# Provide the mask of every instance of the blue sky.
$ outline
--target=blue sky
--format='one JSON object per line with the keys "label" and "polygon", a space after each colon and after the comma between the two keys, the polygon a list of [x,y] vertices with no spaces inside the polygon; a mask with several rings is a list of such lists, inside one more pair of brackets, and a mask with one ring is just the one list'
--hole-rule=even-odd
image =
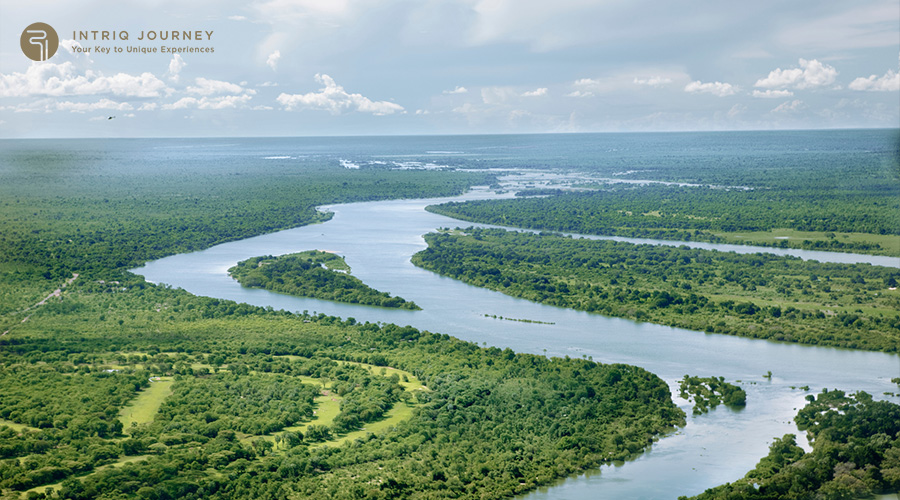
{"label": "blue sky", "polygon": [[[0,137],[112,137],[436,134],[900,127],[900,3],[896,0],[816,0],[743,2],[616,0],[370,0],[144,1],[137,5],[105,1],[68,2],[33,0],[0,5]],[[211,40],[168,45],[214,47],[213,54],[137,54],[124,51],[128,46],[158,47],[163,43],[136,40],[141,31],[212,30]],[[23,28],[37,20],[54,26],[64,44],[48,62],[31,62],[18,47]],[[82,47],[120,47],[122,54],[75,53],[72,31],[128,30],[130,41],[78,41]]]}

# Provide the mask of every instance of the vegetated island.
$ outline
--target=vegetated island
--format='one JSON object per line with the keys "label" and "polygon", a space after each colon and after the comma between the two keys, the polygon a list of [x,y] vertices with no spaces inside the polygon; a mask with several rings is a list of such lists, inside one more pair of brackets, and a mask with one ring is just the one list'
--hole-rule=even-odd
{"label": "vegetated island", "polygon": [[734,408],[746,406],[746,392],[738,386],[725,382],[723,377],[700,377],[685,375],[683,379],[679,381],[679,391],[681,397],[694,402],[693,411],[695,415],[702,414],[721,404]]}
{"label": "vegetated island", "polygon": [[425,236],[428,248],[412,256],[414,265],[475,285],[545,304],[700,331],[807,344],[891,352],[900,350],[900,295],[894,288],[900,276],[898,269],[862,264],[832,264],[766,254],[741,254],[688,248],[581,239],[544,234],[523,233],[496,229],[467,228],[462,232],[431,233]]}
{"label": "vegetated island", "polygon": [[796,436],[791,434],[775,439],[767,456],[761,459],[755,468],[737,481],[706,490],[691,500],[757,499],[870,498],[875,494],[893,493],[900,490],[900,406],[886,401],[876,401],[864,391],[848,396],[843,391],[827,389],[817,396],[806,396],[810,403],[795,416],[798,429],[806,431],[813,447],[811,452],[806,452],[796,444]]}
{"label": "vegetated island", "polygon": [[228,270],[229,274],[245,287],[260,288],[292,295],[347,303],[413,310],[422,310],[416,303],[374,289],[349,274],[350,270],[343,257],[325,251],[311,250],[277,257],[269,256],[261,256],[242,261]]}

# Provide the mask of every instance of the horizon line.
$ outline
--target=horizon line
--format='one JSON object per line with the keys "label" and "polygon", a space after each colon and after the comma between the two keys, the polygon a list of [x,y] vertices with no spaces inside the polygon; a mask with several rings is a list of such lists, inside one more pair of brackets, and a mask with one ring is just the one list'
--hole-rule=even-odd
{"label": "horizon line", "polygon": [[882,130],[886,131],[893,130],[900,131],[900,126],[896,127],[843,127],[821,128],[783,128],[761,129],[726,129],[712,130],[706,129],[623,131],[577,131],[521,132],[426,133],[417,134],[413,133],[407,134],[402,133],[392,134],[345,134],[299,135],[260,135],[256,136],[238,135],[157,136],[153,135],[143,136],[99,137],[94,136],[38,137],[0,137],[1,140],[101,140],[122,139],[129,140],[152,139],[278,139],[323,138],[376,138],[399,137],[463,137],[486,136],[529,136],[552,135],[655,134],[734,133],[789,132],[816,132]]}

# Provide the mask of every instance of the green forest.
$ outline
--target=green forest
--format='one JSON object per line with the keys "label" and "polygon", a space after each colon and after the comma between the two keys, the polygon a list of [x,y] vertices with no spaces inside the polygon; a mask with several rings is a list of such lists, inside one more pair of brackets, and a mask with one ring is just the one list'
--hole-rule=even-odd
{"label": "green forest", "polygon": [[581,191],[565,191],[558,189],[534,189],[518,192],[522,199],[452,202],[428,207],[433,212],[468,221],[543,230],[672,240],[746,244],[815,250],[840,251],[900,256],[900,183],[897,171],[881,165],[854,171],[842,182],[833,182],[829,175],[811,182],[808,177],[787,177],[783,183],[751,187],[729,188],[705,185],[701,186],[612,184],[584,185]]}
{"label": "green forest", "polygon": [[[603,365],[580,359],[552,359],[495,348],[483,348],[445,336],[392,325],[361,324],[324,315],[304,316],[196,296],[129,278],[113,288],[76,280],[56,307],[43,307],[2,342],[0,388],[6,418],[24,426],[0,430],[0,487],[10,499],[30,489],[32,497],[47,494],[38,487],[51,484],[55,498],[284,498],[295,494],[344,498],[407,496],[446,498],[464,495],[499,499],[604,463],[629,457],[685,421],[683,413],[672,403],[667,384],[647,371],[627,365]],[[115,420],[120,408],[148,391],[154,377],[173,377],[172,392],[146,422],[124,429]],[[318,424],[316,399],[327,386],[330,398],[341,398],[338,415],[328,424]],[[412,409],[407,418],[378,433],[358,432],[401,405]],[[409,394],[397,373],[382,375],[354,363],[401,369],[419,380],[425,389]],[[342,446],[318,446],[324,441],[354,432],[360,436]]]}
{"label": "green forest", "polygon": [[[137,140],[120,149],[102,141],[47,142],[39,150],[23,141],[4,143],[0,160],[0,499],[89,499],[478,498],[503,499],[640,453],[687,421],[663,379],[637,366],[515,353],[405,326],[282,311],[206,297],[151,283],[127,271],[150,260],[301,225],[326,222],[332,215],[315,207],[336,203],[456,195],[475,185],[498,185],[493,171],[344,169],[323,156],[302,162],[231,161],[203,148],[188,162],[180,153]],[[896,352],[898,320],[897,271],[873,266],[839,266],[759,255],[742,256],[480,230],[428,235],[429,249],[416,256],[416,263],[440,273],[541,302],[634,319],[757,338]],[[496,221],[537,228],[538,211],[561,221],[555,203],[579,200],[638,218],[665,220],[665,225],[624,224],[615,231],[677,230],[712,239],[738,227],[834,231],[832,248],[891,254],[884,241],[843,237],[846,227],[821,225],[827,210],[847,214],[834,224],[857,224],[872,235],[896,236],[891,184],[876,164],[846,170],[837,162],[823,175],[811,176],[812,170],[774,169],[767,174],[784,189],[753,183],[765,173],[756,166],[725,171],[708,165],[656,171],[656,178],[751,186],[752,191],[714,189],[696,199],[696,227],[683,214],[691,196],[674,189],[647,196],[674,200],[670,211],[604,202],[602,192],[633,199],[625,188],[553,196],[545,207],[526,208],[538,198],[509,201],[508,217],[528,213],[532,219]],[[831,391],[815,398],[796,421],[814,437],[814,452],[802,455],[786,436],[749,476],[775,498],[789,482],[800,499],[816,490],[865,492],[897,489],[897,405]],[[755,226],[742,219],[725,228],[711,216],[741,195],[760,196],[768,189],[782,215],[765,217]],[[720,379],[688,378],[684,389],[709,408],[717,398],[737,405],[741,395]],[[304,266],[332,273],[316,287],[344,288],[331,274],[349,278],[343,260],[316,252],[286,265],[285,274]],[[854,180],[821,207],[810,193],[838,179]],[[705,493],[735,499],[749,492],[742,481]],[[260,257],[248,270],[277,270],[281,258]],[[809,176],[817,178],[797,199],[785,194]],[[813,206],[802,223],[784,225],[807,202]],[[578,232],[607,224],[592,216]],[[497,321],[538,322],[501,316]],[[351,296],[364,296],[354,282]],[[133,149],[148,155],[135,161]],[[879,184],[887,194],[872,194]]]}
{"label": "green forest", "polygon": [[798,343],[897,352],[900,347],[900,294],[895,287],[900,278],[898,269],[868,265],[830,264],[765,254],[740,254],[696,249],[585,239],[491,229],[472,228],[425,235],[429,247],[413,256],[413,263],[426,269],[513,296],[557,306],[702,331]]}
{"label": "green forest", "polygon": [[292,295],[347,303],[413,310],[422,309],[414,303],[371,288],[356,277],[350,275],[350,268],[342,257],[328,252],[312,250],[288,255],[255,257],[238,263],[227,272],[244,286],[260,288]]}
{"label": "green forest", "polygon": [[552,359],[458,341],[448,336],[392,325],[358,324],[355,320],[296,314],[203,297],[149,283],[125,270],[147,260],[328,218],[314,207],[329,203],[404,197],[455,195],[471,185],[493,183],[488,173],[356,171],[312,164],[299,171],[267,166],[184,165],[163,160],[149,170],[131,170],[101,149],[81,152],[74,160],[49,148],[42,156],[9,148],[0,169],[0,467],[0,498],[116,499],[273,498],[321,496],[329,498],[456,497],[503,498],[644,450],[656,439],[684,423],[684,415],[673,403],[666,384],[651,373],[628,365],[603,365],[580,359]]}

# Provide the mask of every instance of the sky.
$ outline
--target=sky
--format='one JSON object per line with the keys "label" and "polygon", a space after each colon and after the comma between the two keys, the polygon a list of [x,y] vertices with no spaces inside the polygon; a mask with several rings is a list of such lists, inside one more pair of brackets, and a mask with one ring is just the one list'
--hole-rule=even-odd
{"label": "sky", "polygon": [[[5,0],[0,5],[0,138],[378,135],[802,129],[900,127],[900,0],[813,0],[729,2],[702,0],[208,0],[85,1]],[[53,25],[61,41],[58,53],[45,62],[32,62],[19,47],[20,34],[34,21]],[[138,40],[142,32],[203,31],[202,41]],[[75,31],[127,31],[129,40],[74,40]],[[160,53],[161,46],[213,49],[213,53]],[[128,47],[151,50],[157,53],[129,52]]]}

